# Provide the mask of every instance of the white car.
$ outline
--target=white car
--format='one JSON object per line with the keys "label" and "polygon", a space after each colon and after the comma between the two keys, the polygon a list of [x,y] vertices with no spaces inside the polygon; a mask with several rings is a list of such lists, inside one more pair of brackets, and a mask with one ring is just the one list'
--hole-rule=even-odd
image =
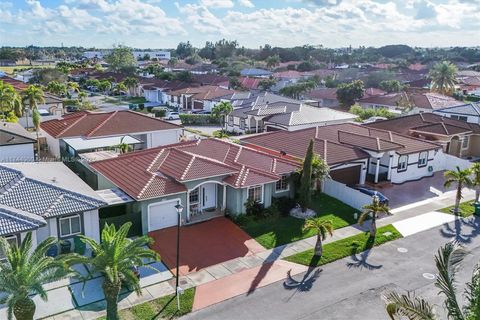
{"label": "white car", "polygon": [[165,118],[169,120],[176,120],[180,119],[179,114],[178,112],[169,112]]}

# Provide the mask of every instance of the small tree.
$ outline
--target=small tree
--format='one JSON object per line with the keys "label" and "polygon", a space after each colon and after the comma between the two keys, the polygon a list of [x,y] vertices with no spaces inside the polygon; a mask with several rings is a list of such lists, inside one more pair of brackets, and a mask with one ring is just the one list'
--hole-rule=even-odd
{"label": "small tree", "polygon": [[376,223],[377,218],[379,213],[390,214],[390,208],[384,204],[381,203],[378,196],[375,194],[372,198],[372,203],[368,205],[363,206],[363,211],[360,215],[358,222],[362,226],[369,216],[370,218],[371,216],[370,235],[373,239],[376,235],[377,230]]}
{"label": "small tree", "polygon": [[313,147],[314,143],[313,138],[309,143],[303,164],[300,181],[299,202],[303,212],[306,211],[311,202],[311,195],[312,173],[312,164],[314,157]]}
{"label": "small tree", "polygon": [[315,154],[314,154],[312,162],[312,178],[315,183],[317,183],[317,189],[321,191],[322,191],[322,187],[324,179],[330,178],[330,169],[328,165],[325,160],[319,157]]}
{"label": "small tree", "polygon": [[52,237],[47,238],[34,249],[32,243],[32,233],[28,232],[20,246],[12,245],[4,238],[0,236],[0,250],[4,255],[6,259],[3,263],[0,263],[0,292],[4,294],[0,299],[0,304],[6,304],[8,309],[8,319],[11,320],[13,314],[17,320],[30,320],[34,318],[36,307],[31,295],[38,294],[42,300],[47,301],[48,295],[43,286],[47,283],[59,280],[68,275],[70,270],[66,263],[73,257],[70,255],[61,255],[55,258],[46,256],[46,253],[51,246],[55,245],[56,239]]}
{"label": "small tree", "polygon": [[225,133],[227,131],[226,124],[226,120],[228,115],[233,111],[233,107],[230,102],[222,101],[214,106],[212,110],[212,114],[213,116],[218,118],[222,127]]}
{"label": "small tree", "polygon": [[315,256],[321,257],[323,253],[323,245],[322,241],[326,239],[328,233],[331,237],[333,234],[333,226],[332,221],[328,220],[323,220],[317,217],[315,218],[311,218],[306,220],[303,227],[304,230],[315,230],[316,234],[317,234],[317,238],[314,251]]}
{"label": "small tree", "polygon": [[363,97],[364,93],[364,83],[360,80],[355,80],[350,83],[343,83],[338,86],[336,95],[339,102],[345,107],[349,107],[355,103],[355,101]]}
{"label": "small tree", "polygon": [[117,231],[114,225],[106,224],[101,235],[102,242],[98,244],[95,240],[85,236],[80,236],[82,241],[91,247],[93,252],[93,258],[82,256],[77,256],[75,262],[89,264],[92,268],[92,274],[97,273],[101,273],[104,277],[102,287],[105,297],[107,305],[107,320],[116,320],[120,319],[118,313],[118,298],[122,284],[126,284],[132,287],[137,294],[141,294],[141,289],[139,283],[139,279],[134,271],[135,268],[144,265],[151,259],[158,259],[159,257],[155,252],[145,247],[154,240],[146,236],[139,237],[133,240],[127,237],[128,232],[132,224],[129,222],[122,225]]}
{"label": "small tree", "polygon": [[459,210],[460,202],[463,197],[462,192],[463,187],[470,187],[474,185],[474,183],[470,177],[472,173],[470,169],[461,170],[457,165],[456,170],[449,170],[444,173],[445,178],[444,187],[448,188],[453,184],[457,185],[455,205],[454,208],[454,214],[457,215],[459,214]]}

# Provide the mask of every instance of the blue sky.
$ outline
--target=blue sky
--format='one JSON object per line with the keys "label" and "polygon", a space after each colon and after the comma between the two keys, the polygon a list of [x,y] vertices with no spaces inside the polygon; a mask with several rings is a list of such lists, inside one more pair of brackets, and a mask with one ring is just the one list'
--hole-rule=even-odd
{"label": "blue sky", "polygon": [[357,46],[361,45],[372,46],[403,43],[415,46],[429,47],[434,46],[480,46],[480,0],[257,0],[0,0],[0,45],[22,46],[31,44],[43,46],[78,45],[87,47],[108,48],[118,43],[139,48],[173,48],[181,41],[189,41],[200,47],[207,41],[215,41],[223,38],[237,41],[244,46],[254,48],[268,43],[274,46],[291,46],[307,44],[334,47]]}

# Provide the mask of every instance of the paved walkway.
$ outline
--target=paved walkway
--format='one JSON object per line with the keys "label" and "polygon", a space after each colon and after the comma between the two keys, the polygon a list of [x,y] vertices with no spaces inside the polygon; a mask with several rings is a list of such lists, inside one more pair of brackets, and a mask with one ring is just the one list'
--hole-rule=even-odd
{"label": "paved walkway", "polygon": [[[310,237],[278,247],[220,263],[180,277],[180,286],[184,289],[196,287],[196,292],[193,309],[194,311],[239,295],[251,293],[257,289],[284,279],[287,272],[292,276],[305,272],[307,267],[298,265],[281,260],[282,258],[313,248],[317,237]],[[410,220],[423,215],[430,215],[435,211],[454,204],[455,192],[451,191],[436,197],[392,210],[392,215],[381,218],[377,222],[378,227],[401,223],[405,232],[404,236],[432,228],[438,225],[438,219],[431,220],[423,218],[419,220]],[[140,298],[133,294],[120,302],[120,308],[127,308],[134,304],[155,299],[174,292],[174,288],[168,283],[164,282],[147,288],[147,293]],[[99,304],[97,310],[74,310],[48,319],[93,319],[104,315],[104,302]],[[364,226],[354,225],[335,230],[334,235],[323,242],[328,243],[336,241],[367,231],[369,226],[365,224]],[[463,202],[474,198],[474,192],[470,190],[465,190]],[[422,220],[422,227],[415,230],[409,227]]]}

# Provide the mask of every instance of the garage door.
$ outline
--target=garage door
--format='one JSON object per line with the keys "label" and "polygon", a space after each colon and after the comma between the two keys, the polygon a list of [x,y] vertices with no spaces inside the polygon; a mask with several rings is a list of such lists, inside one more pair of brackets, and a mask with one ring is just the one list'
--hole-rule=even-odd
{"label": "garage door", "polygon": [[174,200],[170,201],[160,202],[149,205],[148,212],[148,231],[154,231],[160,229],[169,227],[176,226],[178,221],[176,209],[174,207],[178,202],[178,200]]}
{"label": "garage door", "polygon": [[347,185],[354,185],[359,183],[359,181],[361,170],[361,165],[357,165],[359,166],[354,166],[346,168],[332,170],[330,173],[331,178],[336,181],[343,183]]}

